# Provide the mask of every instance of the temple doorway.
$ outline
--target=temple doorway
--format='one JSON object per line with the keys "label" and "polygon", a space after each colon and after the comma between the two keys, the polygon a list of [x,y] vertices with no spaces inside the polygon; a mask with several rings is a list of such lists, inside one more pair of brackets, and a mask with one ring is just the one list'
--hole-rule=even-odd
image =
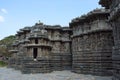
{"label": "temple doorway", "polygon": [[38,44],[38,39],[35,39],[35,44]]}
{"label": "temple doorway", "polygon": [[37,58],[38,50],[37,48],[33,48],[33,58],[36,59]]}

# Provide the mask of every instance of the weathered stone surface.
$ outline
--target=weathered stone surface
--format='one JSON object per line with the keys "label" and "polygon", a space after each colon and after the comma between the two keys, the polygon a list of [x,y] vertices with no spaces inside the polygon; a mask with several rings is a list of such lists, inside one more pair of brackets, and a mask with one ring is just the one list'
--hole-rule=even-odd
{"label": "weathered stone surface", "polygon": [[[73,58],[72,65],[72,71],[78,73],[86,74],[90,74],[102,76],[112,75],[112,71],[111,73],[112,67],[112,48],[113,44],[112,33],[112,29],[108,22],[106,22],[107,17],[109,13],[108,14],[107,10],[99,9],[95,9],[97,10],[92,11],[85,16],[84,16],[84,20],[83,18],[83,16],[79,18],[76,18],[76,21],[73,20],[70,24],[71,29],[73,29],[72,44],[72,54]],[[84,21],[82,21],[83,19]],[[97,18],[94,18],[95,17]]]}
{"label": "weathered stone surface", "polygon": [[69,27],[62,27],[59,25],[55,25],[53,26],[49,25],[45,25],[42,23],[36,23],[34,26],[30,27],[26,27],[22,29],[19,30],[16,35],[16,40],[14,44],[13,45],[12,56],[9,60],[9,66],[22,71],[24,73],[43,73],[50,72],[56,70],[71,70],[76,73],[88,74],[104,76],[109,76],[113,75],[113,80],[120,80],[120,51],[120,26],[119,28],[120,22],[120,16],[119,18],[120,12],[120,0],[100,0],[100,4],[106,8],[107,9],[96,9],[92,11],[87,14],[77,18],[73,19],[70,23]]}
{"label": "weathered stone surface", "polygon": [[[70,49],[71,51],[70,44],[71,40],[70,39],[70,35],[71,31],[70,28],[66,27],[62,27],[58,25],[52,26],[47,25],[43,25],[43,23],[37,23],[32,27],[26,27],[17,32],[16,37],[16,44],[13,48],[12,53],[14,52],[14,53],[10,60],[9,61],[9,67],[12,67],[16,69],[20,70],[24,73],[45,73],[50,72],[56,70],[66,70],[71,69],[71,54]],[[17,50],[17,52],[15,52],[13,51]]]}
{"label": "weathered stone surface", "polygon": [[100,4],[104,7],[109,9],[110,11],[110,15],[108,19],[112,26],[113,30],[114,41],[114,45],[112,54],[112,58],[113,62],[112,61],[113,65],[113,80],[120,80],[120,51],[119,53],[120,49],[119,46],[120,48],[120,33],[119,35],[120,31],[120,26],[119,28],[120,24],[120,0],[108,0],[110,1],[106,0],[100,0]]}

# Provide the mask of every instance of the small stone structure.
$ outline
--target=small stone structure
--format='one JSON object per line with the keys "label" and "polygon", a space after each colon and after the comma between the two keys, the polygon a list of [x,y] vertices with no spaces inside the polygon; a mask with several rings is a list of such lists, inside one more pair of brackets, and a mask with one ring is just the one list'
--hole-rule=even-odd
{"label": "small stone structure", "polygon": [[112,52],[113,66],[113,80],[120,80],[120,51],[119,53],[120,49],[120,0],[100,0],[99,4],[100,3],[104,8],[105,6],[105,8],[110,10],[110,17],[109,15],[108,20],[112,26],[113,30],[114,41],[113,54]]}
{"label": "small stone structure", "polygon": [[14,67],[16,69],[20,70],[24,73],[45,73],[50,72],[56,70],[70,70],[71,68],[71,60],[72,62],[71,53],[70,49],[71,51],[70,45],[71,41],[70,39],[70,35],[72,32],[72,30],[67,27],[62,27],[58,25],[53,26],[47,25],[42,24],[44,23],[36,23],[34,26],[30,27],[26,27],[22,29],[19,30],[16,35],[16,41],[13,45],[13,50],[9,50],[12,52],[13,56],[10,58],[9,63],[9,67]]}

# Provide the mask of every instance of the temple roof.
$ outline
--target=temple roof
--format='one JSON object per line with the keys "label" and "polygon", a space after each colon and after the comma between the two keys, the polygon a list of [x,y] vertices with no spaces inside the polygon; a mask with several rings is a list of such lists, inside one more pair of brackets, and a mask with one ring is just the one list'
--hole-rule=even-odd
{"label": "temple roof", "polygon": [[49,40],[48,36],[46,35],[38,35],[40,34],[34,35],[35,34],[31,35],[30,35],[29,39],[33,39],[37,38],[41,39],[40,38],[44,39]]}
{"label": "temple roof", "polygon": [[32,28],[31,26],[31,30],[29,38],[38,38],[45,37],[46,39],[47,35],[47,31],[45,29],[45,25],[42,24],[44,23],[38,22],[40,23],[36,23]]}
{"label": "temple roof", "polygon": [[56,30],[61,30],[61,26],[59,25],[46,25],[45,29]]}
{"label": "temple roof", "polygon": [[21,30],[20,30],[16,32],[19,34],[23,34],[25,32]]}
{"label": "temple roof", "polygon": [[29,26],[25,27],[21,30],[26,31],[30,31],[31,29],[31,27],[27,27]]}
{"label": "temple roof", "polygon": [[83,23],[89,22],[95,20],[100,17],[108,16],[109,14],[109,10],[107,9],[96,9],[92,11],[91,10],[88,14],[84,15],[80,16],[82,17],[78,17],[74,19],[70,22],[70,26],[71,25],[78,23],[85,24]]}
{"label": "temple roof", "polygon": [[112,0],[100,0],[99,3],[101,5],[107,9],[109,9],[110,5],[112,2]]}
{"label": "temple roof", "polygon": [[62,31],[73,31],[68,27],[62,27]]}

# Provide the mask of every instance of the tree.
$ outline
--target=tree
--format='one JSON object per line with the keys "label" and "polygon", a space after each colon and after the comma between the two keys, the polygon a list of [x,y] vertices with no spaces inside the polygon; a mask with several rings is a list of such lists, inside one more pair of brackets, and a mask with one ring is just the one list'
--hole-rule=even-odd
{"label": "tree", "polygon": [[15,40],[15,36],[14,35],[10,35],[10,36],[3,38],[5,39],[0,40],[0,55],[4,56],[5,57],[9,57],[10,56],[9,49],[10,49],[12,44]]}

